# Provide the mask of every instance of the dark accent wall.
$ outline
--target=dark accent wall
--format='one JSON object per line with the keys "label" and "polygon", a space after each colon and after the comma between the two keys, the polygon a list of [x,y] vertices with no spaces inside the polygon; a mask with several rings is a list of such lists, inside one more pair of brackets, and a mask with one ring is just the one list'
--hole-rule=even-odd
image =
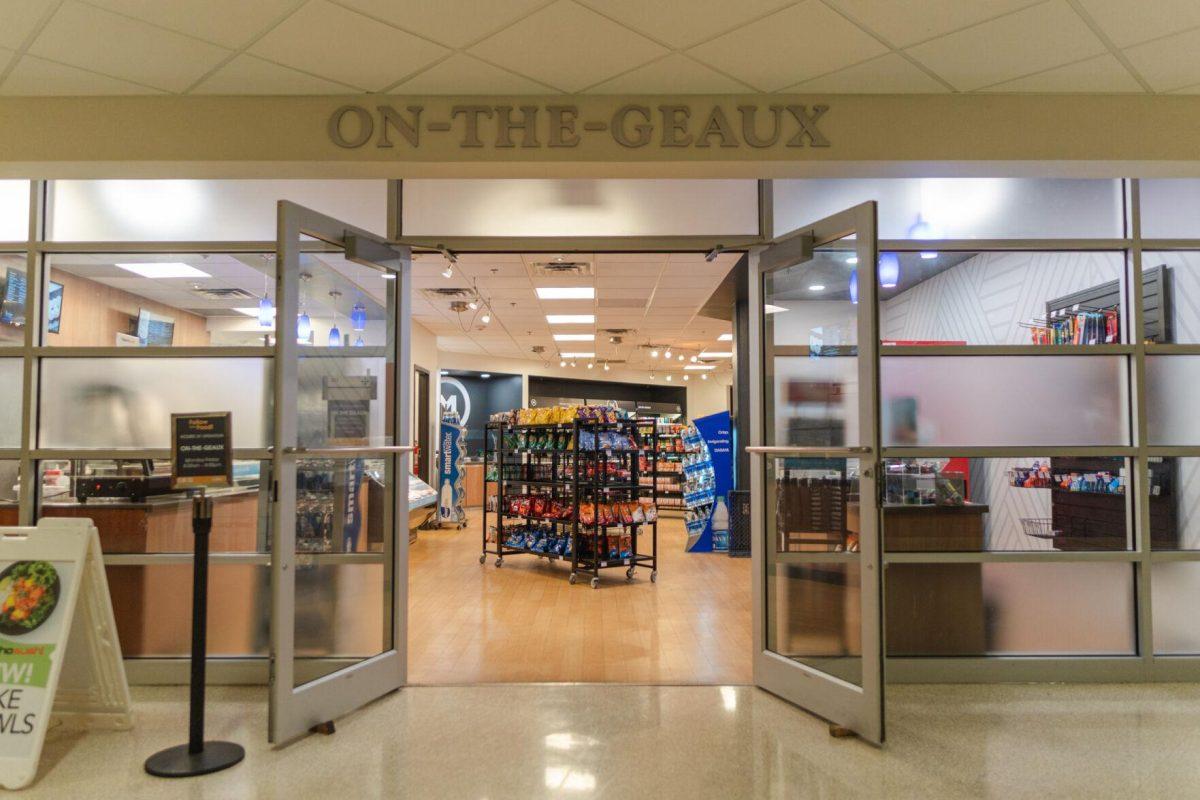
{"label": "dark accent wall", "polygon": [[529,376],[529,397],[578,398],[591,402],[615,401],[673,404],[678,406],[681,414],[687,415],[687,388],[669,386]]}

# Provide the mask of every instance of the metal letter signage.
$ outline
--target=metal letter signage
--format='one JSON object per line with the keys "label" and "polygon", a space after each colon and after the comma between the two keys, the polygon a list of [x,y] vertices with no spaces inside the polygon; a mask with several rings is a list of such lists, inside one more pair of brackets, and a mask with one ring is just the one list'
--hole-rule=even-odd
{"label": "metal letter signage", "polygon": [[688,103],[667,103],[654,107],[633,103],[620,106],[611,116],[596,117],[577,105],[531,104],[453,105],[445,118],[421,105],[407,105],[401,110],[386,104],[374,106],[342,105],[332,112],[326,123],[328,139],[342,149],[420,147],[423,136],[448,137],[460,148],[576,148],[602,135],[624,148],[642,148],[654,144],[661,148],[713,148],[828,147],[832,144],[818,125],[829,110],[829,105],[770,105],[744,104],[727,107],[719,103],[694,108]]}

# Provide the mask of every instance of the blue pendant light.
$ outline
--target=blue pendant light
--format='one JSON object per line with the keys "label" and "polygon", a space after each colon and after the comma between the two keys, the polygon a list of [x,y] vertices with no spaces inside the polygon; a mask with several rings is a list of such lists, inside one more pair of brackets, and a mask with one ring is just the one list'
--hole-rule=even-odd
{"label": "blue pendant light", "polygon": [[354,347],[364,347],[365,343],[360,335],[353,344]]}
{"label": "blue pendant light", "polygon": [[298,342],[307,343],[312,334],[311,320],[307,314],[302,312],[297,319],[296,334]]}
{"label": "blue pendant light", "polygon": [[[939,234],[928,221],[924,220],[919,214],[917,220],[908,232],[908,238],[918,240],[939,238]],[[923,259],[935,259],[939,254],[935,251],[922,251],[919,256]]]}
{"label": "blue pendant light", "polygon": [[888,252],[881,255],[879,261],[878,275],[879,279],[879,283],[882,288],[893,288],[897,286],[900,278],[900,262],[897,253]]}
{"label": "blue pendant light", "polygon": [[858,279],[857,270],[855,269],[850,273],[849,280],[849,295],[852,304],[856,304],[859,302]]}
{"label": "blue pendant light", "polygon": [[343,344],[341,333],[335,322],[335,325],[330,329],[328,337],[328,347],[341,347]]}
{"label": "blue pendant light", "polygon": [[269,328],[274,326],[275,310],[272,301],[264,294],[258,305],[258,322],[260,327],[265,328]]}
{"label": "blue pendant light", "polygon": [[350,317],[352,329],[357,332],[364,331],[367,320],[366,309],[363,303],[360,301],[354,304]]}

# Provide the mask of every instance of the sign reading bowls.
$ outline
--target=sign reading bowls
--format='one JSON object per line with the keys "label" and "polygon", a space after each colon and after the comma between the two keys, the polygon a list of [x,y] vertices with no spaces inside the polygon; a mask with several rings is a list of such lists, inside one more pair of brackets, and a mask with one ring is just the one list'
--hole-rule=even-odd
{"label": "sign reading bowls", "polygon": [[232,482],[231,412],[226,412],[172,414],[172,489],[231,486]]}

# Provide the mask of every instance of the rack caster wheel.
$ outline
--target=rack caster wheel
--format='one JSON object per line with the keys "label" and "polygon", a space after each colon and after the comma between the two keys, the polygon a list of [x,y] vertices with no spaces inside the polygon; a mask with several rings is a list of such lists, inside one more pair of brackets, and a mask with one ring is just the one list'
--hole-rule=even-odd
{"label": "rack caster wheel", "polygon": [[481,555],[479,559],[479,562],[481,565],[485,563],[486,559],[486,555]]}
{"label": "rack caster wheel", "polygon": [[593,577],[590,582],[591,588],[596,589],[598,588],[600,582],[598,577]]}
{"label": "rack caster wheel", "polygon": [[568,580],[569,580],[569,584],[574,585],[577,581],[577,577],[576,573],[570,573]]}
{"label": "rack caster wheel", "polygon": [[495,560],[494,564],[497,568],[501,567],[503,563],[503,557],[499,557]]}
{"label": "rack caster wheel", "polygon": [[656,583],[657,575],[657,570],[655,570],[651,572],[650,581]]}
{"label": "rack caster wheel", "polygon": [[631,582],[634,578],[634,570],[631,566],[626,572],[626,580]]}

